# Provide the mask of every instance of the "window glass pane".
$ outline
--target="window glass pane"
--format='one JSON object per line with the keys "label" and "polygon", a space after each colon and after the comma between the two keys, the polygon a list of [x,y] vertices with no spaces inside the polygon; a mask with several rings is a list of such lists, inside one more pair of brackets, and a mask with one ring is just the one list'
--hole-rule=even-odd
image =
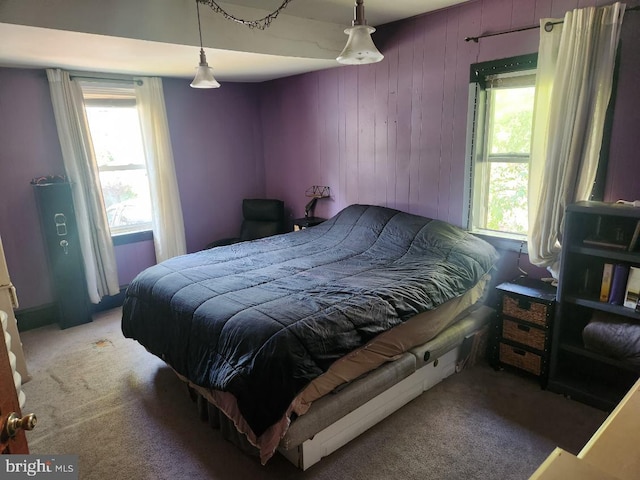
{"label": "window glass pane", "polygon": [[491,91],[489,147],[489,154],[529,154],[531,146],[531,136],[533,107],[535,87],[515,88],[493,89]]}
{"label": "window glass pane", "polygon": [[491,162],[489,172],[489,180],[487,218],[487,224],[485,228],[492,230],[512,233],[527,234],[528,226],[527,193],[529,165],[524,163]]}
{"label": "window glass pane", "polygon": [[99,173],[110,227],[117,227],[130,226],[137,223],[151,223],[151,210],[148,179],[146,170],[128,170],[126,171],[112,171]]}
{"label": "window glass pane", "polygon": [[145,159],[136,107],[121,107],[87,106],[86,110],[96,157],[99,167],[109,166],[109,167],[135,164],[145,165]]}

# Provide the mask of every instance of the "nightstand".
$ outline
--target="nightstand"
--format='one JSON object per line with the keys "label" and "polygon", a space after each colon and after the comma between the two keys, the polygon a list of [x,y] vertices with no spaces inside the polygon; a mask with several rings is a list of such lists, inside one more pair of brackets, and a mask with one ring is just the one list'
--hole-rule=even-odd
{"label": "nightstand", "polygon": [[294,227],[294,231],[298,231],[306,228],[315,226],[325,221],[327,218],[315,217],[304,217],[302,218],[294,219],[293,223]]}
{"label": "nightstand", "polygon": [[556,288],[547,283],[526,277],[522,277],[510,282],[502,283],[496,287],[499,299],[498,316],[496,326],[493,358],[495,366],[500,367],[507,365],[529,373],[539,377],[542,388],[546,387],[550,354],[551,334],[556,305]]}

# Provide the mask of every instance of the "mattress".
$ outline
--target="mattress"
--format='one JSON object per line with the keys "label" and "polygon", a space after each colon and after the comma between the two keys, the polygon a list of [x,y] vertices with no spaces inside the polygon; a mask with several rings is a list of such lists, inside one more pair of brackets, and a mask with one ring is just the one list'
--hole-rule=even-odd
{"label": "mattress", "polygon": [[299,415],[304,414],[314,401],[331,392],[341,385],[345,384],[378,367],[384,363],[397,359],[401,354],[430,340],[462,317],[467,315],[472,309],[481,305],[479,301],[486,293],[490,275],[486,275],[471,289],[459,297],[453,298],[436,309],[420,313],[394,328],[379,335],[370,342],[339,359],[330,366],[328,370],[310,383],[293,401],[293,412]]}

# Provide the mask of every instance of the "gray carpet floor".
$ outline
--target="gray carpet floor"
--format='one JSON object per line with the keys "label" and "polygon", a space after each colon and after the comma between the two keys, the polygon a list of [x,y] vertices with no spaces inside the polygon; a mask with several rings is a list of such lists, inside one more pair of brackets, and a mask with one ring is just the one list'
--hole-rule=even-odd
{"label": "gray carpet floor", "polygon": [[167,366],[134,341],[124,338],[120,329],[120,310],[116,309],[94,316],[94,322],[64,330],[52,325],[21,333],[31,379],[23,388],[26,394],[25,412],[36,412],[39,425],[27,435],[32,454],[78,454],[80,479],[216,479],[422,479],[527,479],[557,445],[576,454],[606,418],[606,413],[541,389],[535,379],[504,371],[497,371],[482,363],[464,370],[447,379],[305,472],[301,472],[278,454],[264,466],[223,439],[218,431],[201,422],[183,384]]}

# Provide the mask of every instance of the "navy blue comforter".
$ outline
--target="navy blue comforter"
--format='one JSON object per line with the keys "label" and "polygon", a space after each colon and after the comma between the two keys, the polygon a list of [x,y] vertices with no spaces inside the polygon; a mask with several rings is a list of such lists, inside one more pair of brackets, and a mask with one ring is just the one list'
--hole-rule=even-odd
{"label": "navy blue comforter", "polygon": [[491,269],[497,258],[495,250],[487,243],[450,224],[381,207],[352,205],[317,227],[265,239],[212,249],[174,258],[149,268],[137,276],[127,290],[123,310],[122,329],[125,336],[135,339],[197,385],[231,393],[236,397],[241,412],[257,437],[282,417],[294,397],[312,380],[324,372],[337,359],[420,312],[432,309],[470,289]]}

